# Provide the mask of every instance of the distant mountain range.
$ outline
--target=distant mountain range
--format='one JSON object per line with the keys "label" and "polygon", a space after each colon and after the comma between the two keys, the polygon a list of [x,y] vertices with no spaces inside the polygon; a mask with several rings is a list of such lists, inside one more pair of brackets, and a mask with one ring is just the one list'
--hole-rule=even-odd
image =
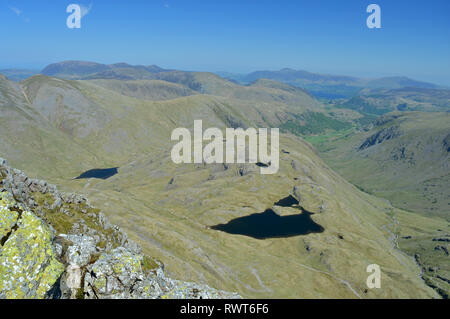
{"label": "distant mountain range", "polygon": [[[278,71],[258,71],[247,74],[240,74],[224,72],[216,72],[217,75],[236,84],[247,85],[261,79],[267,79],[306,89],[315,96],[321,98],[349,98],[361,94],[362,90],[397,89],[408,87],[427,89],[444,89],[444,87],[431,83],[416,80],[405,77],[385,77],[373,79],[348,76],[323,74],[314,73],[302,70],[297,70],[285,68]],[[170,82],[184,84],[195,90],[200,89],[191,79],[191,72],[169,69],[165,69],[155,65],[146,66],[142,65],[131,65],[127,63],[106,64],[84,61],[64,61],[48,65],[41,72],[28,70],[14,69],[0,70],[0,72],[13,81],[21,81],[37,73],[64,79],[82,80],[93,79],[138,80],[164,80]]]}
{"label": "distant mountain range", "polygon": [[348,76],[321,74],[313,73],[302,70],[297,70],[285,68],[278,71],[258,71],[247,74],[237,74],[222,72],[218,72],[219,75],[242,84],[247,84],[262,78],[269,79],[304,88],[308,90],[318,97],[333,98],[343,98],[353,96],[363,88],[374,89],[395,89],[405,87],[411,87],[433,89],[441,88],[438,85],[426,82],[419,81],[405,77],[386,77],[375,79],[361,78]]}
{"label": "distant mountain range", "polygon": [[2,74],[12,81],[15,81],[19,82],[24,80],[34,75],[39,73],[39,70],[18,69],[0,69],[0,74]]}
{"label": "distant mountain range", "polygon": [[62,62],[51,64],[44,68],[41,72],[42,74],[66,79],[112,79],[127,80],[136,79],[148,79],[153,78],[153,74],[167,71],[155,65],[148,66],[136,65],[132,65],[125,63],[119,63],[108,65],[93,62],[79,61],[66,61]]}

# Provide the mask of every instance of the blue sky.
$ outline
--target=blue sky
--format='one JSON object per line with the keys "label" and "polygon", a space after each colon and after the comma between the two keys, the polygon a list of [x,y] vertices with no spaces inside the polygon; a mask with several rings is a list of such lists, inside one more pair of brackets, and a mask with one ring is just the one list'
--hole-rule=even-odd
{"label": "blue sky", "polygon": [[[322,73],[341,74],[371,77],[389,75],[404,75],[424,80],[450,85],[450,0],[371,0],[316,0],[312,1],[220,0],[81,0],[62,1],[48,0],[0,0],[0,68],[18,67],[39,69],[50,63],[65,60],[86,60],[106,63],[125,62],[145,65],[156,64],[163,67],[190,70],[244,72],[265,69],[277,69],[288,67]],[[82,18],[82,29],[68,29],[66,25],[66,7],[71,3],[77,3],[91,10]],[[382,29],[368,29],[366,25],[366,8],[371,2],[381,6]]]}

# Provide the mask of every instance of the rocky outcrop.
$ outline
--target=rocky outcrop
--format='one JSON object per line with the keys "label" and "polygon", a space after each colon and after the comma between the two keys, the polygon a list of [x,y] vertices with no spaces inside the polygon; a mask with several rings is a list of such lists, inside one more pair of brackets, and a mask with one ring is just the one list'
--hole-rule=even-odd
{"label": "rocky outcrop", "polygon": [[366,149],[372,146],[379,144],[383,142],[394,138],[400,135],[400,131],[398,126],[390,126],[392,127],[385,128],[379,131],[371,136],[365,140],[363,144],[360,145],[359,150],[361,151]]}
{"label": "rocky outcrop", "polygon": [[436,245],[438,246],[435,246],[434,250],[437,251],[443,251],[446,256],[450,255],[449,254],[449,253],[448,249],[444,246],[440,245]]}
{"label": "rocky outcrop", "polygon": [[2,235],[0,254],[0,298],[43,298],[64,271],[64,266],[57,258],[52,242],[52,232],[43,222],[32,213],[16,202],[9,193],[3,191],[0,195],[0,220]]}
{"label": "rocky outcrop", "polygon": [[449,133],[443,141],[443,149],[448,153],[450,153],[450,135]]}
{"label": "rocky outcrop", "polygon": [[432,241],[437,242],[450,242],[450,236],[446,237],[433,238]]}
{"label": "rocky outcrop", "polygon": [[0,299],[25,298],[29,299],[40,298],[84,299],[127,298],[139,299],[150,298],[241,298],[237,294],[219,291],[204,285],[174,280],[166,276],[162,263],[142,254],[141,248],[116,226],[111,224],[103,213],[91,206],[85,197],[74,194],[59,193],[55,186],[48,184],[44,181],[29,179],[23,172],[10,168],[4,160],[0,158]]}
{"label": "rocky outcrop", "polygon": [[168,299],[201,298],[205,299],[214,298],[238,298],[238,294],[232,294],[215,290],[206,286],[178,281],[168,278],[165,274],[162,267],[158,265],[153,265],[152,269],[146,274],[143,267],[145,264],[143,255],[131,253],[122,247],[119,247],[106,254],[101,255],[99,259],[93,264],[88,267],[84,280],[84,292],[87,298],[96,298],[99,296],[109,298],[134,298],[157,298]]}

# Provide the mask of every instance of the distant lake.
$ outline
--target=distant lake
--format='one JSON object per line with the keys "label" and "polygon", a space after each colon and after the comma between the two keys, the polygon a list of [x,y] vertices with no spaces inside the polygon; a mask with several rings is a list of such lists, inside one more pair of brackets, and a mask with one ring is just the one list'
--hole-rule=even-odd
{"label": "distant lake", "polygon": [[118,167],[114,167],[116,168],[99,169],[95,169],[89,170],[83,173],[79,176],[74,179],[85,179],[94,178],[103,179],[105,180],[117,174],[118,172]]}
{"label": "distant lake", "polygon": [[[313,221],[311,218],[312,213],[306,211],[300,207],[297,208],[303,212],[297,215],[281,216],[271,209],[268,209],[262,213],[258,213],[247,216],[234,219],[225,224],[214,225],[211,229],[222,231],[231,234],[249,236],[257,239],[280,238],[292,237],[302,235],[306,235],[312,233],[320,233],[324,231],[323,227]],[[290,195],[276,203],[277,206],[287,207],[297,205],[298,201]]]}

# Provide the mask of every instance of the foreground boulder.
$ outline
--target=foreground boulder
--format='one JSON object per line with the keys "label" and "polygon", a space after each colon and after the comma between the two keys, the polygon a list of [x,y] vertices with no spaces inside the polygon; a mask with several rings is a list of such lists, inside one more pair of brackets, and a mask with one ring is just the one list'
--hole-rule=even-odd
{"label": "foreground boulder", "polygon": [[149,298],[153,299],[157,298],[168,299],[196,299],[200,298],[204,299],[219,298],[239,298],[238,294],[233,294],[212,289],[206,286],[173,280],[165,276],[163,269],[157,265],[146,274],[143,268],[145,264],[143,255],[134,254],[121,247],[107,254],[103,254],[94,264],[89,267],[84,278],[84,291],[88,298],[134,298]]}
{"label": "foreground boulder", "polygon": [[90,205],[86,198],[78,195],[59,193],[55,186],[49,185],[44,181],[29,179],[23,172],[10,168],[4,160],[0,158],[0,299],[15,299],[19,298],[36,299],[48,298],[67,299],[103,299],[194,298],[240,298],[238,294],[219,291],[203,285],[178,281],[167,277],[164,272],[164,267],[160,262],[142,254],[142,249],[116,226],[109,223],[104,214]]}
{"label": "foreground boulder", "polygon": [[0,222],[2,224],[2,245],[0,249],[0,298],[43,298],[55,283],[64,271],[64,266],[56,257],[55,251],[52,245],[52,235],[50,230],[42,221],[29,211],[25,210],[12,199],[8,193],[2,192],[0,195]]}

